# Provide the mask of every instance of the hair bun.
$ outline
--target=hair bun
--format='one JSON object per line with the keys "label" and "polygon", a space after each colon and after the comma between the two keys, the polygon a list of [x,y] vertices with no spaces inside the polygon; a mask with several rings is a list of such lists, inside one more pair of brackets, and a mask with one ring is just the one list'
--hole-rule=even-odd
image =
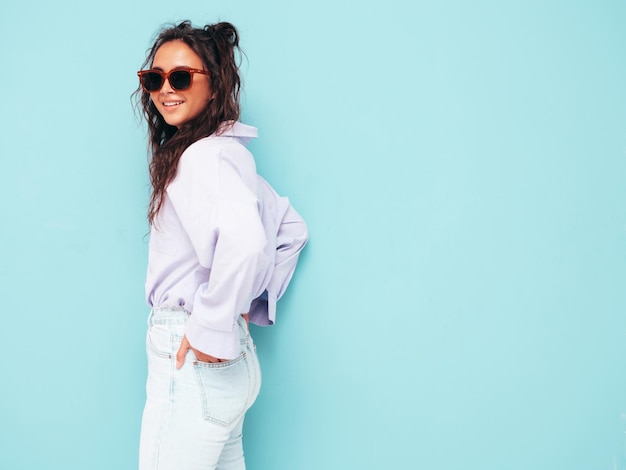
{"label": "hair bun", "polygon": [[233,46],[237,47],[239,40],[238,34],[236,29],[231,23],[227,22],[218,22],[220,23],[205,25],[204,30],[212,37],[216,39],[218,38],[224,39]]}

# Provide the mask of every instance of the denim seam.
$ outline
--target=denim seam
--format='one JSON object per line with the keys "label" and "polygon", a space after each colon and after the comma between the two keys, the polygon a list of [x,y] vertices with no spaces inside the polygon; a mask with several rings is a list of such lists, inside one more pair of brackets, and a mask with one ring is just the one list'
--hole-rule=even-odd
{"label": "denim seam", "polygon": [[[173,383],[174,379],[174,375],[173,371],[174,361],[170,360],[169,376],[168,405],[168,409],[164,420],[161,427],[160,434],[158,438],[158,443],[156,447],[155,464],[155,470],[158,468],[159,464],[160,450],[162,446],[162,442],[164,438],[166,431],[169,425],[169,419],[171,415],[172,406],[173,402],[173,391],[174,385]],[[170,357],[171,360],[171,354]]]}

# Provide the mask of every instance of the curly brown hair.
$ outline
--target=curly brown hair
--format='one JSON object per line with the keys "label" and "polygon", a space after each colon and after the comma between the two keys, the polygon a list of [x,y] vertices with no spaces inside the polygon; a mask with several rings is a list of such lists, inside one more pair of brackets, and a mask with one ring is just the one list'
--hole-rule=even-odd
{"label": "curly brown hair", "polygon": [[198,28],[193,27],[189,21],[184,21],[177,25],[165,28],[158,35],[143,64],[142,69],[150,67],[158,49],[168,41],[181,40],[199,56],[208,72],[210,90],[214,93],[214,97],[199,115],[177,128],[168,124],[157,110],[148,93],[139,86],[133,95],[147,122],[151,153],[149,171],[152,190],[148,211],[148,220],[152,225],[163,203],[166,189],[175,176],[180,158],[184,150],[195,141],[218,132],[225,121],[237,121],[240,116],[240,108],[239,99],[241,84],[238,59],[241,55],[238,32],[234,26],[226,21]]}

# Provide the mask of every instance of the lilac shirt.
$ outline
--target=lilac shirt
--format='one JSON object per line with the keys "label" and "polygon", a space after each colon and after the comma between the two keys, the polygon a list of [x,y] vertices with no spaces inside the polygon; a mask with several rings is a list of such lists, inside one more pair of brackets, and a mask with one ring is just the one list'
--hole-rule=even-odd
{"label": "lilac shirt", "polygon": [[184,151],[180,159],[176,177],[168,186],[162,208],[151,230],[146,290],[148,305],[155,307],[182,308],[192,313],[185,332],[191,345],[202,352],[219,358],[232,359],[239,354],[239,331],[235,326],[238,315],[249,311],[252,301],[263,293],[268,283],[267,271],[271,269],[273,261],[266,253],[268,240],[261,220],[258,187],[259,182],[253,157],[245,147],[246,143],[257,135],[256,129],[237,122],[218,135],[213,135],[195,142]]}

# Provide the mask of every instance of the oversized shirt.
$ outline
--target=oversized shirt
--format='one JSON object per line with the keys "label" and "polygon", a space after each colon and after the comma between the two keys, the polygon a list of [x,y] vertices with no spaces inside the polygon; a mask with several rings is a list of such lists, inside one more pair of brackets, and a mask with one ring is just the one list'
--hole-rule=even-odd
{"label": "oversized shirt", "polygon": [[[166,190],[163,205],[151,229],[146,290],[147,301],[150,306],[188,310],[191,314],[185,330],[192,347],[212,356],[227,359],[235,358],[240,353],[239,332],[236,323],[238,315],[249,312],[254,299],[254,316],[260,324],[273,324],[272,300],[279,298],[291,278],[299,252],[306,241],[307,233],[305,224],[295,211],[282,209],[287,198],[279,198],[256,173],[255,163],[245,144],[257,135],[256,128],[232,122],[221,132],[195,142],[184,151],[179,161],[177,174]],[[281,259],[287,259],[286,266],[275,271],[274,264],[279,265]],[[264,226],[263,218],[274,223]]]}

